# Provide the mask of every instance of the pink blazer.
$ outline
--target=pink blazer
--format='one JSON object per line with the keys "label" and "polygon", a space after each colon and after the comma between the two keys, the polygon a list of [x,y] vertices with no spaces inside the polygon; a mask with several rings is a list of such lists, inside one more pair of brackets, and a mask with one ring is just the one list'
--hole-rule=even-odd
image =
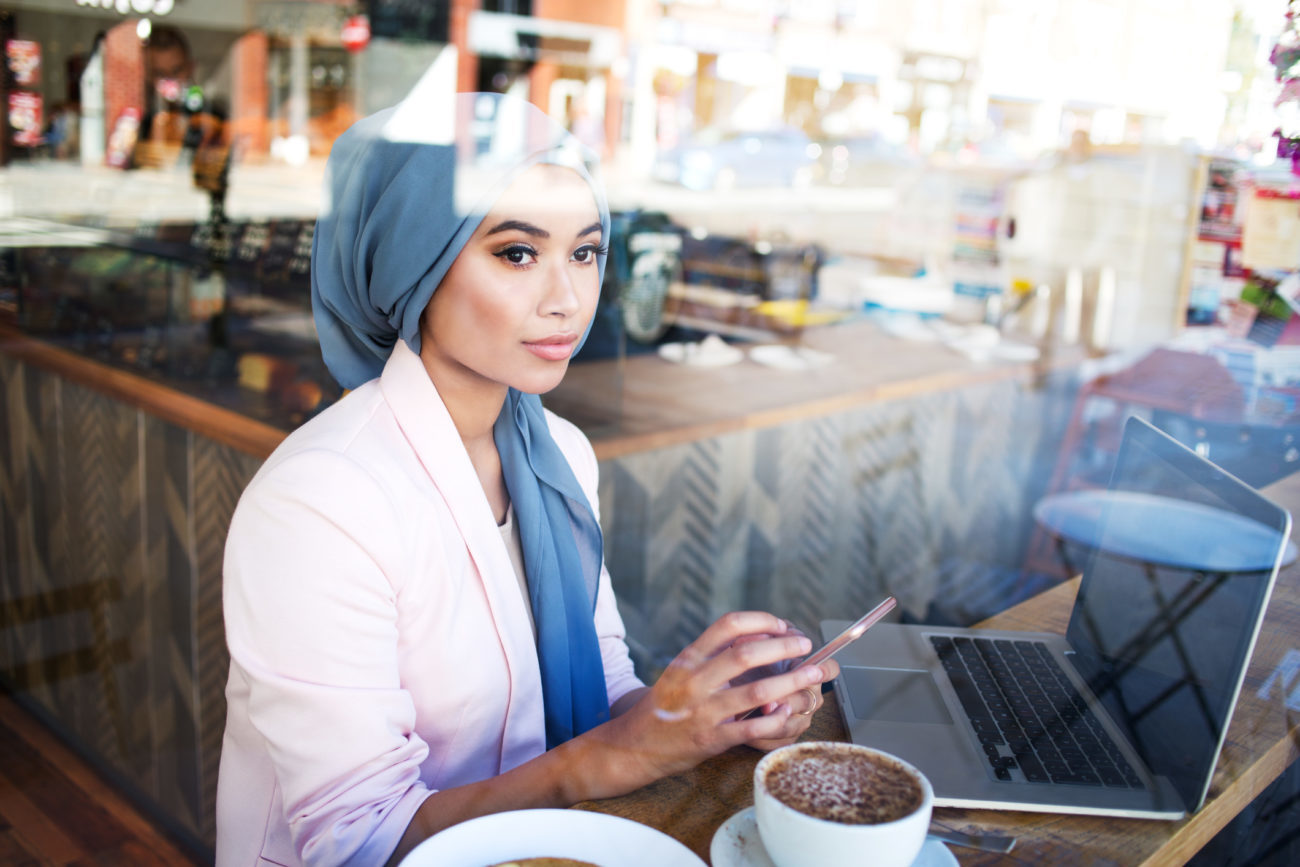
{"label": "pink blazer", "polygon": [[[399,341],[380,378],[364,385],[286,438],[248,485],[233,516],[225,553],[223,600],[231,664],[227,690],[228,712],[218,781],[216,862],[220,867],[268,864],[381,865],[390,855],[419,805],[431,791],[492,777],[544,752],[542,685],[528,612],[493,514],[450,417],[417,355]],[[633,671],[608,573],[602,569],[595,616],[611,704],[640,683]],[[548,412],[550,430],[596,509],[597,463],[587,439],[571,424]]]}

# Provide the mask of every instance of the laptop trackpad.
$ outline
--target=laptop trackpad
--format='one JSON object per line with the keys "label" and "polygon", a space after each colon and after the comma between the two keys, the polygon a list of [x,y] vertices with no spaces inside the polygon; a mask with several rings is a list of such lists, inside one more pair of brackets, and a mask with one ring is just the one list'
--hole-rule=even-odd
{"label": "laptop trackpad", "polygon": [[914,671],[872,668],[846,667],[842,672],[854,714],[858,719],[881,721],[913,723],[952,724],[951,718],[931,674],[926,671]]}

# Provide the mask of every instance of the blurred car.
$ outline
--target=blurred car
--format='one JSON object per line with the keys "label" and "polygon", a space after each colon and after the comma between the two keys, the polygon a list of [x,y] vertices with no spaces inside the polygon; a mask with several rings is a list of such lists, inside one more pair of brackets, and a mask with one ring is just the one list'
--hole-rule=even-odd
{"label": "blurred car", "polygon": [[798,129],[784,128],[757,132],[724,133],[717,130],[705,130],[686,144],[662,152],[656,161],[653,176],[657,181],[676,183],[693,190],[723,190],[741,187],[774,186],[808,186],[815,176],[821,147]]}
{"label": "blurred car", "polygon": [[869,135],[830,138],[821,142],[817,178],[819,183],[838,186],[891,187],[899,181],[923,166],[923,161],[900,145],[888,141],[880,136]]}

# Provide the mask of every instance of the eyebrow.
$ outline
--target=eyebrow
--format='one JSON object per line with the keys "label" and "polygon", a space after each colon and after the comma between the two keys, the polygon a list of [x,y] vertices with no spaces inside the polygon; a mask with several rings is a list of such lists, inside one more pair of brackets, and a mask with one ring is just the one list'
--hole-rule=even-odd
{"label": "eyebrow", "polygon": [[506,220],[489,229],[486,235],[490,235],[502,232],[515,230],[523,232],[531,236],[545,239],[551,237],[549,232],[533,224],[524,221],[514,220]]}
{"label": "eyebrow", "polygon": [[[525,221],[508,219],[503,221],[487,231],[484,235],[491,235],[508,231],[520,231],[531,236],[543,239],[550,239],[550,234],[547,230]],[[596,232],[604,232],[601,222],[597,221],[579,231],[576,237],[581,237]]]}

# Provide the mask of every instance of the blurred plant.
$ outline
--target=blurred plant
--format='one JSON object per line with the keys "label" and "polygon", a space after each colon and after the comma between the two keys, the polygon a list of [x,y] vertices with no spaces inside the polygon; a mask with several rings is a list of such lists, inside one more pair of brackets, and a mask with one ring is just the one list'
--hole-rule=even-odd
{"label": "blurred plant", "polygon": [[1291,159],[1293,174],[1300,175],[1300,0],[1288,0],[1284,28],[1270,54],[1270,62],[1274,67],[1277,81],[1281,84],[1281,90],[1273,105],[1280,110],[1281,124],[1274,134],[1278,137],[1278,157]]}

